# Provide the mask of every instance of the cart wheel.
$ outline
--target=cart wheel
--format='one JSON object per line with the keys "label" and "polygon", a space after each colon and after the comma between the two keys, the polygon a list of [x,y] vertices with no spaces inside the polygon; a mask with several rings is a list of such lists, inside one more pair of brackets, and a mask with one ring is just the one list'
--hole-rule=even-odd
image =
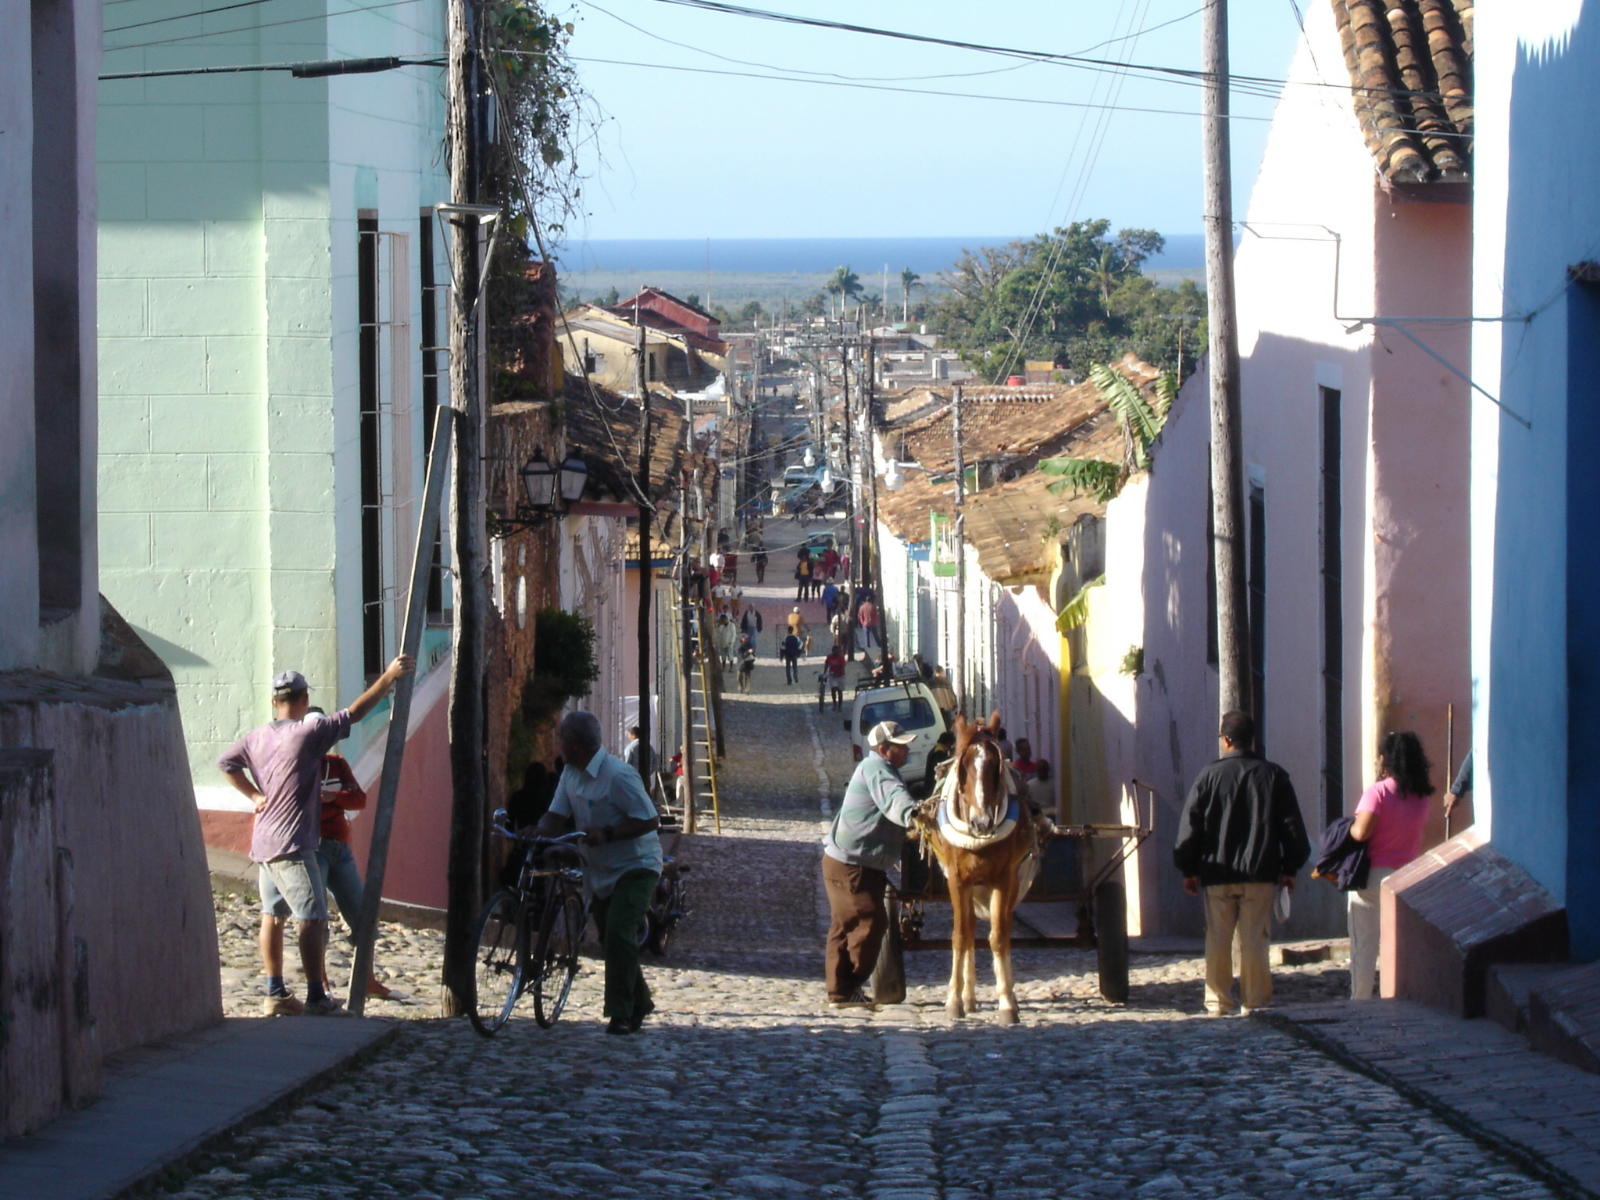
{"label": "cart wheel", "polygon": [[1096,887],[1094,897],[1094,920],[1097,943],[1099,985],[1102,997],[1112,1003],[1125,1003],[1129,995],[1129,957],[1126,915],[1126,898],[1123,884],[1115,880],[1104,880]]}
{"label": "cart wheel", "polygon": [[868,987],[873,1000],[880,1004],[902,1004],[906,997],[901,919],[901,904],[893,893],[886,895],[887,929]]}

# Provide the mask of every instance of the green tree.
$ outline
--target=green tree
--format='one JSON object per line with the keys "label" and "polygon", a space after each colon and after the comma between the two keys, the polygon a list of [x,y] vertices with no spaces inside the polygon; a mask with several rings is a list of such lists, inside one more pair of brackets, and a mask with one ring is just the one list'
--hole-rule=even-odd
{"label": "green tree", "polygon": [[859,277],[848,265],[837,266],[834,273],[825,286],[825,291],[831,296],[839,296],[839,313],[842,318],[849,301],[863,290]]}
{"label": "green tree", "polygon": [[997,379],[1032,358],[1065,363],[1077,376],[1133,347],[1130,315],[1119,306],[1124,283],[1141,278],[1142,263],[1164,246],[1160,235],[1150,230],[1124,229],[1112,236],[1109,220],[1078,222],[1026,241],[965,252],[942,280],[948,290],[931,311],[932,322],[986,378]]}
{"label": "green tree", "polygon": [[900,274],[900,278],[902,285],[902,320],[906,322],[910,321],[910,294],[913,287],[920,286],[921,276],[906,265]]}

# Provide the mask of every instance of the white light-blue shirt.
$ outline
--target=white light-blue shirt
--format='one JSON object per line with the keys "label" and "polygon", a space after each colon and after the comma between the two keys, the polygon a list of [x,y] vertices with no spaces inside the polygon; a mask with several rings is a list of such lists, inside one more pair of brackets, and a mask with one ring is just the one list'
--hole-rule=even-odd
{"label": "white light-blue shirt", "polygon": [[[571,818],[578,829],[600,829],[630,818],[649,820],[657,818],[658,812],[645,790],[639,774],[623,760],[601,748],[585,767],[565,765],[550,806],[550,813]],[[608,897],[623,874],[640,868],[660,873],[663,863],[658,833],[651,831],[640,836],[580,847],[586,867],[586,889],[595,896]]]}

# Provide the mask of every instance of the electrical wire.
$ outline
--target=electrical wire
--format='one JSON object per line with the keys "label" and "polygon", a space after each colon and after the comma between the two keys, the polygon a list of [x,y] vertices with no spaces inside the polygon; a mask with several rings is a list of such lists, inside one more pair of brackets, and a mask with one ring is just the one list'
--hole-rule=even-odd
{"label": "electrical wire", "polygon": [[192,19],[238,9],[257,6],[270,0],[237,0],[237,2],[201,10],[155,18],[126,25],[106,28],[102,30],[103,34],[110,34],[170,22]]}
{"label": "electrical wire", "polygon": [[[1030,50],[960,40],[745,7],[716,0],[654,0],[658,2],[697,9],[714,13],[920,43],[1043,62],[1124,70],[1177,77],[1202,86],[1207,74],[1201,69],[1127,63],[1092,58],[1082,54],[1069,54]],[[1442,99],[1441,93],[1403,89],[1334,84],[1323,81],[1293,81],[1295,85],[1330,87],[1345,91],[1396,96],[1421,96]],[[1260,76],[1230,75],[1230,86],[1237,90],[1268,88],[1273,95],[1292,81]]]}
{"label": "electrical wire", "polygon": [[[399,8],[404,5],[414,5],[419,0],[388,0],[380,5],[367,5],[360,8],[347,8],[336,13],[319,13],[315,16],[292,16],[284,21],[263,21],[255,26],[243,26],[238,29],[209,29],[201,34],[183,34],[178,37],[159,38],[153,42],[134,42],[124,46],[106,46],[106,53],[111,54],[119,50],[149,50],[150,46],[170,46],[180,42],[195,42],[196,38],[215,37],[226,37],[233,34],[252,34],[259,29],[275,29],[279,26],[297,26],[305,21],[329,21],[337,16],[354,16],[358,13],[372,13],[380,8]],[[423,30],[413,30],[420,35]],[[404,26],[410,30],[414,26]]]}
{"label": "electrical wire", "polygon": [[[814,78],[763,74],[635,61],[572,56],[574,62],[740,78],[760,79],[781,82],[905,94],[1016,103],[1040,106],[1078,109],[1100,107],[1087,102],[899,87]],[[1115,111],[1159,115],[1195,117],[1200,115],[1198,111],[1122,105],[1115,107]],[[1269,122],[1271,117],[1231,113],[1230,119],[1240,121]],[[537,52],[505,52],[527,57],[541,57]]]}

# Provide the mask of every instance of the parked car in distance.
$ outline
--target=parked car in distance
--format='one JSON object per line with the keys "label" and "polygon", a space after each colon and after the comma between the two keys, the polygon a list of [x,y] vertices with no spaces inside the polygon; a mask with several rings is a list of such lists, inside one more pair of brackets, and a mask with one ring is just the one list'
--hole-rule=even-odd
{"label": "parked car in distance", "polygon": [[931,688],[921,680],[911,666],[897,671],[894,680],[888,683],[863,683],[857,687],[850,719],[843,724],[851,739],[853,759],[859,762],[867,752],[866,737],[875,724],[888,720],[896,721],[903,731],[914,733],[917,739],[909,745],[907,761],[900,770],[900,776],[914,795],[925,795],[924,782],[927,756],[948,725]]}

